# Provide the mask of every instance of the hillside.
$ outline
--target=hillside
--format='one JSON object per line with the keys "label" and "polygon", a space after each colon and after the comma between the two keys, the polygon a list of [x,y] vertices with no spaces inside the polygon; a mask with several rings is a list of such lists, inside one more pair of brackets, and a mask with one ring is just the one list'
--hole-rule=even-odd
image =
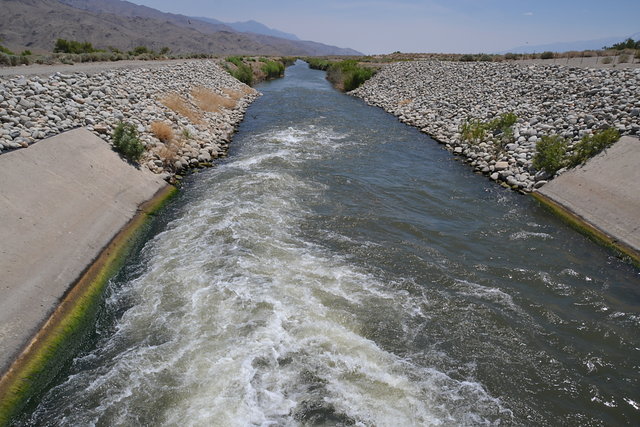
{"label": "hillside", "polygon": [[197,52],[224,55],[232,54],[247,55],[353,55],[359,53],[350,49],[344,49],[313,42],[289,40],[265,35],[240,33],[225,25],[201,21],[181,15],[164,13],[154,9],[119,0],[3,0],[3,12],[0,16],[0,37],[5,45],[14,50],[51,51],[57,38],[91,42],[97,48],[114,47],[123,50],[129,50],[136,46],[144,45],[156,51],[167,45],[174,53],[188,53]]}

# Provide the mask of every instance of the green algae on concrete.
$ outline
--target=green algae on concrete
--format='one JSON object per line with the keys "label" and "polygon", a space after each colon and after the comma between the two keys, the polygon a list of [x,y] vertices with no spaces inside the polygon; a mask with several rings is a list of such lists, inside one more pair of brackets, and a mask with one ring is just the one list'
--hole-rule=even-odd
{"label": "green algae on concrete", "polygon": [[142,235],[149,220],[178,190],[172,186],[166,186],[158,192],[154,198],[141,206],[137,214],[112,240],[103,250],[98,257],[85,271],[65,297],[54,312],[0,381],[0,426],[8,426],[17,415],[27,406],[31,399],[44,391],[62,367],[73,355],[95,321],[96,314],[109,280],[118,272],[137,241]]}
{"label": "green algae on concrete", "polygon": [[590,224],[571,211],[538,192],[532,193],[532,195],[542,206],[549,210],[570,226],[595,242],[609,249],[618,257],[640,268],[640,253],[631,247],[620,242]]}

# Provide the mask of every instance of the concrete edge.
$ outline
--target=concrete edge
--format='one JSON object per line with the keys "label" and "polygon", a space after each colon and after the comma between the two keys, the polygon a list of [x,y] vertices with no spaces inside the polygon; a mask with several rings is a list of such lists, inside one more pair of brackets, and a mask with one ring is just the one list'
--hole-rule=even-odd
{"label": "concrete edge", "polygon": [[576,230],[585,235],[597,243],[611,250],[620,258],[640,268],[640,251],[619,241],[586,220],[565,206],[536,191],[530,195],[539,202],[546,208]]}
{"label": "concrete edge", "polygon": [[12,420],[30,401],[32,397],[42,392],[59,371],[62,366],[74,353],[82,339],[95,319],[96,312],[109,279],[117,273],[137,239],[141,236],[144,226],[158,210],[162,208],[178,191],[174,186],[166,185],[157,192],[153,198],[140,205],[136,214],[115,236],[102,250],[95,260],[89,265],[68,290],[53,313],[45,322],[0,379],[0,426],[9,426]]}

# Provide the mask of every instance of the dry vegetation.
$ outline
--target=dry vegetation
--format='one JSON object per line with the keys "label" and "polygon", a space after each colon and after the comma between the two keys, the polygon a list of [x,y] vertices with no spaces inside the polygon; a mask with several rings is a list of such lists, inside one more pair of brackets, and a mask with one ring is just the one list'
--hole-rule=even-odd
{"label": "dry vegetation", "polygon": [[238,99],[242,97],[236,98],[232,98],[221,95],[205,87],[197,87],[192,90],[191,94],[194,99],[195,103],[200,109],[204,111],[217,113],[221,112],[221,108],[230,109],[235,108]]}
{"label": "dry vegetation", "polygon": [[175,93],[171,93],[160,100],[161,103],[170,109],[179,114],[185,117],[195,124],[199,124],[202,123],[202,115],[191,107],[187,101],[182,98],[179,94]]}
{"label": "dry vegetation", "polygon": [[158,121],[154,121],[156,122],[151,123],[150,128],[152,133],[161,141],[166,143],[172,140],[174,136],[171,126],[164,122]]}

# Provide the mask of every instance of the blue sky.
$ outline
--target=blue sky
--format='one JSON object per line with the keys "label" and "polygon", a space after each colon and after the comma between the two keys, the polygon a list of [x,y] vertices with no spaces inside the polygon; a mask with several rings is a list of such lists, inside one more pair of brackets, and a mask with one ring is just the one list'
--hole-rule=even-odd
{"label": "blue sky", "polygon": [[640,31],[640,0],[535,0],[346,0],[281,0],[275,1],[243,0],[129,0],[135,3],[142,4],[164,11],[194,16],[205,16],[228,22],[255,20],[279,30],[296,34],[299,38],[355,49],[368,54],[398,51],[407,52],[450,52],[463,53],[498,52],[522,45],[540,45],[549,43],[597,39],[615,36],[628,36]]}

